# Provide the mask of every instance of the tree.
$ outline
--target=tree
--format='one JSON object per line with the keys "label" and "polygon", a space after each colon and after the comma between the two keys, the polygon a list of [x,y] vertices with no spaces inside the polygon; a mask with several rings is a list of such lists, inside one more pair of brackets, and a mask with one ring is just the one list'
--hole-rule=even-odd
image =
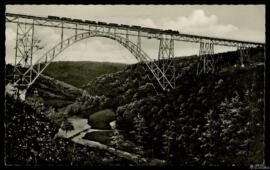
{"label": "tree", "polygon": [[176,136],[175,129],[175,122],[173,121],[169,121],[167,125],[167,128],[162,136],[163,138],[163,152],[166,158],[168,164],[169,163],[171,162],[174,155],[173,156],[172,148],[173,142],[174,142],[176,137],[174,136]]}
{"label": "tree", "polygon": [[[143,155],[144,154],[143,149],[144,149],[143,144],[145,144],[145,141],[144,140],[147,134],[148,134],[147,127],[146,127],[144,118],[142,117],[140,113],[138,113],[133,120],[134,126],[135,130],[130,132],[135,135],[136,142],[140,145],[138,147],[138,151],[139,155],[141,155]],[[137,164],[141,164],[141,158],[140,156],[138,157],[138,160]]]}
{"label": "tree", "polygon": [[243,130],[237,132],[242,134],[242,141],[241,145],[240,145],[243,150],[243,151],[237,154],[241,155],[243,158],[242,162],[253,163],[259,160],[262,160],[263,155],[262,150],[258,152],[258,149],[254,150],[251,149],[251,146],[255,144],[259,140],[262,145],[263,139],[262,133],[263,134],[264,133],[262,123],[263,125],[263,109],[264,107],[263,94],[262,92],[258,95],[254,89],[254,86],[250,87],[252,88],[246,90],[244,95],[243,106],[243,112],[245,117],[243,122],[244,126]]}
{"label": "tree", "polygon": [[119,158],[117,156],[117,151],[120,149],[121,145],[119,144],[123,143],[124,140],[123,135],[122,136],[116,128],[114,128],[113,133],[113,135],[111,137],[111,144],[114,146],[115,150],[115,155],[114,159],[115,159]]}
{"label": "tree", "polygon": [[200,146],[203,151],[203,156],[204,160],[203,161],[203,165],[210,165],[217,164],[218,152],[216,151],[219,151],[218,147],[217,142],[219,138],[219,134],[218,127],[219,129],[219,124],[218,120],[215,120],[214,113],[214,112],[211,108],[208,113],[207,113],[205,117],[206,123],[204,126],[204,131],[199,139],[202,143],[202,145]]}
{"label": "tree", "polygon": [[188,163],[190,159],[188,157],[190,144],[189,139],[189,134],[190,134],[188,130],[189,130],[188,126],[190,123],[190,115],[185,113],[184,104],[181,104],[179,110],[179,115],[177,120],[176,121],[176,125],[180,126],[177,129],[176,139],[177,157],[177,162],[180,164],[186,164]]}
{"label": "tree", "polygon": [[229,100],[226,97],[225,101],[220,104],[218,108],[221,112],[220,117],[221,124],[220,125],[221,131],[220,135],[221,141],[222,146],[224,146],[223,150],[224,158],[223,162],[226,163],[224,162],[231,164],[239,164],[243,161],[246,162],[245,159],[246,159],[244,155],[246,155],[247,150],[246,145],[243,145],[244,140],[243,139],[244,136],[246,136],[247,130],[246,121],[244,116],[245,114],[243,108],[245,107],[245,103],[241,100],[239,95],[236,91],[236,95]]}
{"label": "tree", "polygon": [[112,143],[113,147],[114,145],[116,150],[120,148],[121,145],[119,145],[123,142],[124,138],[123,140],[123,134],[122,136],[116,128],[113,130],[113,135],[111,137],[111,145]]}
{"label": "tree", "polygon": [[74,128],[71,122],[70,122],[66,119],[65,119],[62,124],[61,127],[62,130],[66,131],[66,138],[67,136],[67,132],[73,130],[74,130]]}

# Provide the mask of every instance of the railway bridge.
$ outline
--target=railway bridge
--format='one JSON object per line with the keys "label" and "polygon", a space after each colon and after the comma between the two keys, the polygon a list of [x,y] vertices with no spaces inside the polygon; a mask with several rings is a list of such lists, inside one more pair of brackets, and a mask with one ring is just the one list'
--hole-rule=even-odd
{"label": "railway bridge", "polygon": [[[264,43],[244,41],[213,37],[194,35],[182,33],[174,30],[167,30],[122,24],[101,22],[68,18],[64,17],[50,16],[43,17],[9,13],[5,13],[5,23],[13,23],[17,25],[16,41],[15,50],[16,48],[13,76],[12,82],[7,85],[21,89],[21,93],[25,93],[28,88],[29,88],[52,61],[63,51],[74,44],[82,40],[92,37],[104,37],[114,40],[119,43],[131,52],[138,62],[145,64],[146,68],[149,69],[155,79],[163,90],[168,90],[175,87],[175,82],[174,49],[174,41],[181,41],[200,44],[199,53],[199,61],[197,67],[197,74],[208,73],[214,71],[214,61],[213,57],[214,53],[214,45],[236,47],[239,52],[239,59],[242,65],[245,57],[249,56],[248,55],[249,48],[264,47]],[[37,62],[33,62],[33,57],[36,50],[39,50],[36,44],[37,43],[34,37],[38,27],[48,27],[60,29],[60,42],[56,43],[54,47],[50,49],[38,58]],[[143,38],[154,39],[159,40],[158,64],[144,52],[141,43]],[[73,30],[75,34],[65,39],[64,39],[65,30]],[[131,37],[135,37],[136,42],[131,41]]]}

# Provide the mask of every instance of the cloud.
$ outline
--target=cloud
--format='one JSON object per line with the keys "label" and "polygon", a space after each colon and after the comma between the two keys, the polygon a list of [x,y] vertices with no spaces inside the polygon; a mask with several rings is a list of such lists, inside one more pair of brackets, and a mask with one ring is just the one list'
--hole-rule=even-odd
{"label": "cloud", "polygon": [[157,26],[154,21],[150,18],[138,18],[140,19],[136,19],[135,22],[137,25],[148,27],[155,28],[157,28]]}
{"label": "cloud", "polygon": [[201,35],[212,36],[233,38],[239,29],[237,26],[230,24],[225,24],[219,23],[219,20],[217,16],[212,14],[213,15],[207,15],[203,10],[199,9],[195,10],[194,10],[187,16],[177,16],[174,18],[167,18],[165,17],[156,19],[148,17],[144,18],[139,18],[128,22],[132,25],[137,25],[155,28],[167,29],[171,29],[181,31],[179,32]]}
{"label": "cloud", "polygon": [[168,29],[175,29],[185,33],[203,34],[205,35],[214,36],[225,37],[230,35],[238,30],[238,27],[235,26],[231,24],[223,24],[219,23],[218,17],[215,15],[206,15],[204,11],[199,9],[192,11],[192,13],[188,16],[180,16],[173,20],[167,19],[162,19],[161,22],[162,27]]}
{"label": "cloud", "polygon": [[218,37],[222,38],[235,39],[247,41],[252,41],[265,42],[265,35],[258,33],[258,31],[252,30],[248,28],[241,28],[241,29],[236,26],[232,24],[225,24],[220,22],[219,17],[213,14],[207,15],[204,10],[197,9],[192,11],[189,15],[185,16],[177,16],[174,18],[167,18],[165,17],[157,19],[148,17],[146,18],[141,18],[134,20],[132,24],[137,24],[142,26],[146,26],[155,28],[170,29],[177,30],[183,33]]}

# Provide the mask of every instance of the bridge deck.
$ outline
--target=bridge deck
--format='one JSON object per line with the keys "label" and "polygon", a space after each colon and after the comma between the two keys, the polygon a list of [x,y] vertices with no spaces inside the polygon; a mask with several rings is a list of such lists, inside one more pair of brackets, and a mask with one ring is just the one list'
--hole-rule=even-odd
{"label": "bridge deck", "polygon": [[[158,39],[165,38],[172,39],[178,41],[182,41],[195,43],[199,43],[203,41],[210,41],[215,45],[227,46],[236,47],[240,46],[253,47],[264,47],[265,44],[260,42],[255,42],[236,40],[231,39],[221,38],[206,36],[195,35],[183,33],[175,32],[168,32],[168,30],[164,30],[144,27],[136,26],[123,25],[119,25],[114,23],[96,22],[92,23],[88,21],[84,21],[76,19],[61,18],[57,19],[53,19],[46,17],[35,16],[18,14],[10,13],[6,13],[6,22],[17,23],[32,24],[40,26],[54,27],[57,28],[71,29],[85,31],[91,31],[95,30],[106,31],[110,31],[111,29],[115,30],[115,34],[121,35],[138,36],[138,32],[140,32],[140,37],[153,38]],[[20,19],[24,19],[23,21]]]}

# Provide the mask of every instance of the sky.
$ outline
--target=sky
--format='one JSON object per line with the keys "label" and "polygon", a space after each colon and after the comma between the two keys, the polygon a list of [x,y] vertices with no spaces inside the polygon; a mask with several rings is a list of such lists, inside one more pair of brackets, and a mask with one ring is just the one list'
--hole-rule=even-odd
{"label": "sky", "polygon": [[[137,25],[155,28],[179,30],[179,32],[210,36],[259,42],[265,42],[265,5],[6,5],[6,12],[30,15],[41,16],[45,17],[49,15],[72,18],[76,19],[91,20],[131,25]],[[138,62],[129,51],[115,41],[109,39],[97,37],[94,37],[78,42],[61,53],[54,61],[90,61],[111,62],[126,63],[130,64]],[[44,53],[60,41],[60,29],[44,27],[35,27],[35,38],[40,39],[44,49],[38,52],[34,56],[34,62]],[[14,63],[15,59],[16,24],[10,23],[6,23],[6,63]],[[185,56],[198,54],[199,50],[199,44],[176,41],[175,44],[175,56]],[[150,40],[142,38],[142,48],[151,58],[156,59],[158,55],[159,44],[158,40]],[[229,47],[215,46],[215,52],[222,52],[236,49]],[[64,39],[74,34],[73,31],[65,31]],[[136,43],[135,39],[132,40]]]}

